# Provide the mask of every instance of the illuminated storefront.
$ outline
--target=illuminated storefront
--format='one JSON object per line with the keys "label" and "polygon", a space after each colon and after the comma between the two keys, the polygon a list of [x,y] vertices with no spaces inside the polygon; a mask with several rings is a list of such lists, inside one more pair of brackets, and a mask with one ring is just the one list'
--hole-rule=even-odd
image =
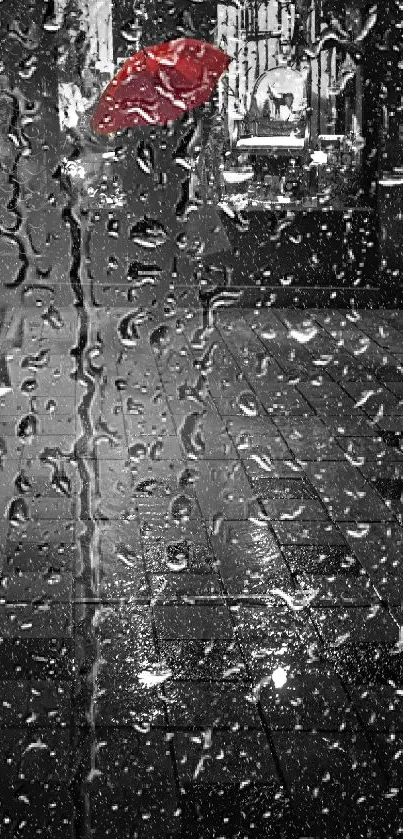
{"label": "illuminated storefront", "polygon": [[375,7],[364,8],[363,3],[343,4],[343,11],[334,12],[334,4],[312,0],[243,0],[239,2],[219,2],[217,9],[216,40],[233,58],[228,75],[221,82],[219,93],[219,109],[222,117],[225,164],[222,173],[222,196],[239,206],[279,206],[310,207],[331,205],[335,207],[360,203],[359,182],[365,144],[363,133],[363,83],[362,56],[366,41],[378,21]]}

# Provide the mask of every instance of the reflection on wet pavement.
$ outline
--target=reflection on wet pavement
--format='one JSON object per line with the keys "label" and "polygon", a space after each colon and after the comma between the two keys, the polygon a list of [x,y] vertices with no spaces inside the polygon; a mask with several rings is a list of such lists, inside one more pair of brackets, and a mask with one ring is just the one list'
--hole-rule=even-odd
{"label": "reflection on wet pavement", "polygon": [[[403,457],[398,440],[403,376],[400,351],[403,322],[400,312],[358,313],[353,325],[343,311],[235,310],[220,313],[208,329],[201,329],[202,311],[177,301],[175,315],[155,329],[119,307],[101,307],[78,311],[65,307],[50,312],[34,306],[4,311],[0,340],[6,386],[1,393],[1,682],[2,836],[269,837],[397,836],[403,827],[401,802],[402,718],[401,574]],[[370,360],[379,355],[378,334],[383,336],[382,360],[375,372],[362,354],[357,365],[353,347],[365,341]],[[91,337],[81,355],[74,350],[85,328]],[[338,339],[345,325],[349,341]]]}

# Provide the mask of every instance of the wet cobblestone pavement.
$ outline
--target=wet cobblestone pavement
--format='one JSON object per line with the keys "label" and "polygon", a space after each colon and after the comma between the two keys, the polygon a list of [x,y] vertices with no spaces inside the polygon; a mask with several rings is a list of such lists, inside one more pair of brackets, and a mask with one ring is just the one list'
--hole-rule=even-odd
{"label": "wet cobblestone pavement", "polygon": [[0,716],[1,837],[139,837],[238,837],[242,839],[395,837],[403,833],[402,507],[403,314],[392,311],[221,310],[207,326],[191,295],[183,302],[178,294],[173,314],[153,327],[130,320],[127,306],[92,308],[85,365],[70,348],[79,345],[85,309],[28,306],[2,310],[0,430],[1,480]]}

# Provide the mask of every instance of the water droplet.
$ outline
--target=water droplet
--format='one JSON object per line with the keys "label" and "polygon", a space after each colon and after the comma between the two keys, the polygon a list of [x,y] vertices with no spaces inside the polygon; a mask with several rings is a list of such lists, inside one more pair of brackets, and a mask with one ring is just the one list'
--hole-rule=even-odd
{"label": "water droplet", "polygon": [[43,321],[55,329],[60,329],[64,326],[64,322],[61,314],[57,308],[51,303],[48,308],[42,316]]}
{"label": "water droplet", "polygon": [[0,437],[0,463],[2,459],[7,453],[7,446],[4,437]]}
{"label": "water droplet", "polygon": [[21,385],[21,392],[26,393],[30,393],[34,391],[34,390],[38,388],[38,384],[36,380],[37,379],[26,379]]}
{"label": "water droplet", "polygon": [[54,475],[53,473],[51,484],[60,494],[70,497],[71,495],[72,486],[70,478],[63,472],[55,471]]}
{"label": "water droplet", "polygon": [[184,570],[188,567],[189,557],[189,547],[187,542],[168,545],[166,548],[166,564],[169,570],[173,572],[180,572]]}
{"label": "water droplet", "polygon": [[128,451],[130,460],[139,460],[144,459],[147,455],[147,446],[143,443],[138,442],[130,446]]}
{"label": "water droplet", "polygon": [[172,500],[171,507],[171,514],[173,518],[177,521],[182,522],[188,521],[190,518],[192,510],[192,503],[191,499],[184,495],[181,495]]}
{"label": "water droplet", "polygon": [[21,368],[28,368],[33,370],[42,369],[48,365],[50,360],[50,355],[49,350],[42,350],[36,355],[32,355],[28,356],[21,361]]}
{"label": "water droplet", "polygon": [[147,174],[151,174],[154,164],[154,155],[153,151],[152,146],[144,141],[141,141],[138,146],[137,151],[136,160],[137,164],[141,171]]}
{"label": "water droplet", "polygon": [[24,493],[28,492],[32,489],[32,485],[28,477],[21,472],[17,477],[15,481],[15,486],[18,492]]}
{"label": "water droplet", "polygon": [[7,359],[5,355],[1,353],[0,358],[0,397],[3,396],[12,391],[12,386],[11,382],[7,363]]}
{"label": "water droplet", "polygon": [[120,378],[115,380],[115,384],[116,388],[118,391],[122,391],[126,390],[128,385],[126,380],[122,378]]}
{"label": "water droplet", "polygon": [[17,431],[17,435],[25,441],[28,442],[32,442],[32,438],[36,435],[37,431],[37,420],[35,416],[31,414],[26,416],[21,419],[18,425]]}
{"label": "water droplet", "polygon": [[151,496],[157,485],[157,481],[152,478],[140,482],[135,488],[135,491],[146,494]]}
{"label": "water droplet", "polygon": [[302,611],[309,605],[319,592],[319,589],[302,589],[299,591],[293,593],[292,595],[280,589],[275,588],[270,590],[270,593],[284,600],[288,607],[294,611]]}
{"label": "water droplet", "polygon": [[200,426],[202,419],[202,415],[195,412],[185,417],[179,429],[181,440],[186,452],[187,456],[195,458],[202,454],[205,449],[205,442],[201,433]]}
{"label": "water droplet", "polygon": [[218,536],[222,527],[224,523],[224,517],[221,512],[217,512],[212,516],[212,520],[211,531],[213,536]]}
{"label": "water droplet", "polygon": [[131,347],[136,346],[140,337],[135,319],[136,317],[136,313],[129,313],[123,317],[118,326],[118,331],[119,337],[124,346]]}
{"label": "water droplet", "polygon": [[134,281],[145,277],[156,276],[161,273],[162,269],[161,267],[155,264],[149,264],[140,262],[135,260],[130,263],[128,270],[128,279]]}
{"label": "water droplet", "polygon": [[197,479],[198,473],[193,469],[185,468],[180,474],[178,478],[178,486],[181,488],[185,488],[186,486],[193,485]]}
{"label": "water droplet", "polygon": [[120,224],[118,219],[114,218],[108,218],[107,229],[108,236],[114,238],[118,238],[119,236],[120,228]]}
{"label": "water droplet", "polygon": [[257,416],[259,411],[258,404],[256,397],[251,391],[245,391],[238,396],[237,402],[239,407],[242,414],[246,416],[253,417]]}
{"label": "water droplet", "polygon": [[163,442],[160,440],[156,440],[150,447],[150,452],[149,452],[151,460],[158,460],[161,458],[163,451]]}
{"label": "water droplet", "polygon": [[162,324],[153,331],[150,336],[150,345],[155,348],[159,350],[162,346],[166,346],[169,342],[169,328],[166,324]]}
{"label": "water droplet", "polygon": [[123,545],[119,545],[116,550],[116,555],[119,560],[126,566],[131,568],[135,567],[135,559],[136,559],[135,555],[127,546]]}
{"label": "water droplet", "polygon": [[290,329],[289,336],[294,340],[300,343],[304,344],[310,342],[316,335],[318,333],[318,329],[315,325],[310,323],[299,328],[294,328]]}
{"label": "water droplet", "polygon": [[9,506],[8,513],[8,518],[12,526],[17,527],[26,522],[29,518],[28,506],[23,498],[13,498]]}
{"label": "water droplet", "polygon": [[167,232],[162,224],[156,220],[144,217],[144,219],[136,223],[130,230],[130,239],[140,246],[149,249],[155,249],[163,245],[167,240]]}
{"label": "water droplet", "polygon": [[141,402],[135,401],[132,397],[128,397],[126,404],[127,412],[134,415],[140,415],[140,416],[144,414],[144,404]]}
{"label": "water droplet", "polygon": [[57,405],[56,401],[53,399],[49,399],[46,403],[45,408],[48,413],[52,415],[53,415],[56,409]]}
{"label": "water droplet", "polygon": [[140,683],[146,688],[150,689],[164,682],[172,676],[172,671],[167,667],[161,664],[157,664],[138,673],[137,677]]}

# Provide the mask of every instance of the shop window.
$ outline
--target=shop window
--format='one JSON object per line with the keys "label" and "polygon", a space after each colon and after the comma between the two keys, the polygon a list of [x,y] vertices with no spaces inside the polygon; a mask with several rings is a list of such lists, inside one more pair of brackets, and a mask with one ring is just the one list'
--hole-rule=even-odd
{"label": "shop window", "polygon": [[221,84],[219,98],[224,164],[221,180],[222,195],[241,206],[247,204],[313,206],[350,204],[361,200],[360,175],[365,144],[363,133],[363,95],[362,56],[366,41],[376,23],[376,15],[371,7],[366,12],[362,2],[342,4],[327,0],[315,4],[312,0],[266,0],[262,2],[248,0],[241,6],[226,1],[218,5],[217,36],[233,57],[229,72]]}

